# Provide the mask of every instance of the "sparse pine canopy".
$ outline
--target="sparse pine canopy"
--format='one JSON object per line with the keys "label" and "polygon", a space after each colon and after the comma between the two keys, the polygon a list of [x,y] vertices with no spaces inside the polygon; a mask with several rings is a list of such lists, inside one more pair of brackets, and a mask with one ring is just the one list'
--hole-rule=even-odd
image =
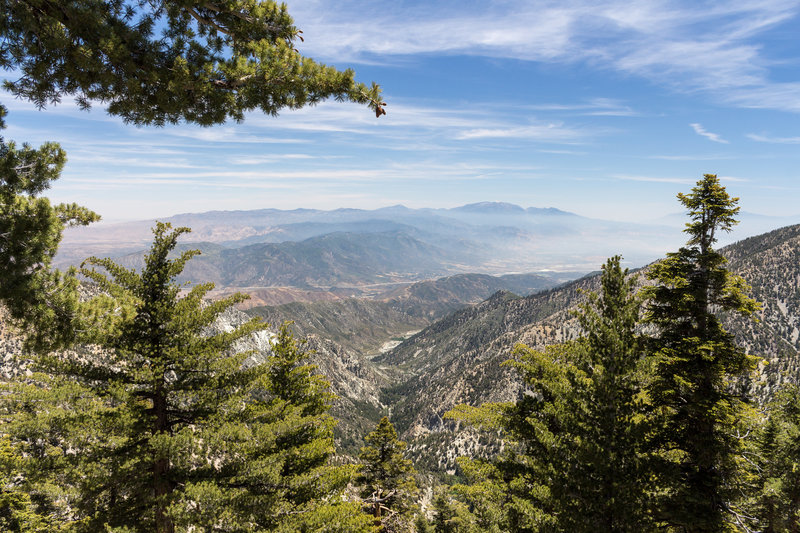
{"label": "sparse pine canopy", "polygon": [[731,391],[731,381],[753,370],[756,360],[735,344],[733,338],[721,325],[719,313],[732,312],[748,315],[757,309],[756,302],[746,296],[747,284],[725,268],[726,259],[712,247],[719,231],[730,231],[736,220],[738,198],[730,198],[715,175],[706,174],[688,196],[682,194],[677,197],[688,210],[690,221],[684,230],[690,237],[686,246],[652,267],[648,276],[655,284],[644,291],[647,301],[646,321],[657,330],[649,341],[655,374],[648,388],[650,399],[659,418],[654,447],[661,452],[663,463],[659,480],[662,487],[659,518],[670,525],[690,531],[722,531],[736,516],[732,507],[738,482],[736,460],[742,445],[737,429],[747,416],[746,402]]}
{"label": "sparse pine canopy", "polygon": [[382,531],[404,531],[409,527],[412,519],[411,512],[415,504],[419,491],[415,478],[415,473],[410,460],[406,459],[403,454],[407,444],[399,440],[395,428],[387,417],[383,417],[375,429],[364,437],[365,445],[359,455],[361,463],[358,477],[355,482],[361,487],[360,494],[369,513],[373,515],[376,524],[380,525]]}
{"label": "sparse pine canopy", "polygon": [[299,108],[331,97],[369,105],[379,115],[384,113],[378,86],[354,82],[352,70],[339,71],[301,55],[295,48],[296,41],[303,38],[283,4],[268,0],[202,0],[153,2],[136,0],[1,0],[0,11],[0,68],[16,72],[4,85],[7,90],[42,107],[59,101],[63,96],[74,96],[81,107],[89,107],[94,100],[107,107],[109,113],[132,123],[161,125],[183,121],[206,125],[217,124],[229,119],[242,120],[245,112],[257,109],[274,116],[283,108]]}
{"label": "sparse pine canopy", "polygon": [[[13,142],[0,138],[0,299],[9,309],[11,316],[19,322],[38,325],[36,329],[30,331],[30,343],[36,347],[67,345],[74,335],[73,321],[79,305],[74,277],[66,276],[49,269],[65,226],[84,225],[99,219],[95,213],[74,204],[52,205],[48,199],[40,196],[59,176],[66,161],[66,153],[55,143],[46,143],[36,149],[26,144],[19,147]],[[4,127],[5,108],[0,105],[0,130]]]}
{"label": "sparse pine canopy", "polygon": [[89,259],[86,263],[103,269],[82,269],[104,293],[106,305],[93,320],[113,323],[96,337],[103,350],[85,348],[77,352],[39,356],[36,362],[42,372],[28,382],[7,384],[2,394],[2,416],[11,420],[5,430],[28,457],[22,466],[26,491],[55,522],[69,525],[76,531],[158,532],[189,531],[245,531],[318,531],[321,523],[331,532],[367,531],[371,522],[355,504],[343,503],[338,493],[352,477],[352,470],[328,464],[334,450],[328,384],[305,361],[306,353],[285,327],[273,338],[270,357],[259,358],[256,353],[237,350],[238,344],[256,334],[265,336],[263,323],[254,319],[215,334],[211,328],[215,318],[244,296],[209,302],[203,299],[212,284],[196,285],[186,292],[173,281],[196,251],[170,258],[179,235],[188,230],[159,224],[142,273],[123,268],[108,260]]}

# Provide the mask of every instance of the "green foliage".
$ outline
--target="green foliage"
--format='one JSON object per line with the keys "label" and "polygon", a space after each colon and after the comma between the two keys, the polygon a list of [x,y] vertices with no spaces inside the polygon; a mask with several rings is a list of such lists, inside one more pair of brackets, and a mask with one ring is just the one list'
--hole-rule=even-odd
{"label": "green foliage", "polygon": [[754,509],[760,530],[769,533],[796,531],[800,529],[800,387],[793,385],[786,387],[777,394],[768,411],[768,418],[757,436],[755,453],[758,483]]}
{"label": "green foliage", "polygon": [[634,294],[633,282],[620,267],[620,257],[613,257],[603,268],[602,295],[592,294],[576,314],[585,334],[575,342],[549,347],[542,353],[520,344],[515,351],[518,359],[508,362],[524,379],[525,391],[515,403],[491,404],[476,408],[461,406],[448,415],[473,424],[501,430],[507,444],[506,450],[492,463],[480,461],[462,461],[463,469],[474,484],[457,486],[456,491],[470,503],[482,530],[541,531],[638,531],[647,529],[646,497],[649,484],[643,448],[646,431],[640,392],[642,351],[635,330],[641,305]]}
{"label": "green foliage", "polygon": [[[76,289],[77,283],[71,272],[65,275],[49,268],[58,246],[64,226],[85,225],[100,218],[96,214],[74,204],[52,205],[48,199],[39,197],[59,176],[66,161],[65,152],[55,143],[46,143],[36,149],[26,144],[19,147],[12,141],[7,142],[0,136],[0,278],[4,279],[0,287],[0,300],[6,304],[13,319],[18,323],[38,325],[29,340],[31,345],[36,347],[64,345],[70,343],[74,333],[72,321],[79,306]],[[5,108],[0,106],[0,130],[4,125]]]}
{"label": "green foliage", "polygon": [[458,500],[465,502],[470,512],[470,523],[474,530],[487,533],[499,533],[506,530],[506,519],[504,508],[508,491],[503,482],[502,471],[497,465],[490,461],[482,460],[470,460],[460,457],[459,464],[463,473],[469,482],[454,485],[452,489]]}
{"label": "green foliage", "polygon": [[580,306],[577,317],[584,334],[580,341],[585,358],[577,359],[576,364],[585,376],[585,387],[577,380],[574,392],[581,399],[583,409],[575,431],[576,442],[572,452],[577,461],[569,483],[575,485],[564,494],[568,504],[569,528],[587,532],[597,527],[606,531],[641,531],[649,526],[646,510],[646,499],[649,486],[647,463],[643,448],[648,427],[644,415],[645,407],[641,392],[643,378],[642,357],[642,344],[636,332],[641,304],[635,293],[636,279],[620,266],[621,257],[615,256],[604,265],[601,280],[602,290],[600,294],[590,293],[588,302]]}
{"label": "green foliage", "polygon": [[[229,119],[242,120],[245,112],[257,109],[274,116],[283,108],[297,109],[331,97],[368,105],[379,116],[385,113],[378,86],[354,82],[352,70],[339,71],[298,54],[293,42],[301,37],[284,5],[270,0],[172,1],[162,2],[111,0],[62,1],[56,0],[19,1],[0,0],[0,68],[14,72],[14,79],[3,82],[6,90],[43,108],[71,94],[84,109],[97,101],[129,123],[161,125],[183,121],[205,125],[219,124]],[[66,160],[65,152],[55,143],[47,143],[36,149],[0,140],[0,300],[29,335],[29,347],[39,350],[59,348],[75,343],[80,333],[97,325],[84,324],[74,272],[62,273],[49,269],[64,227],[99,220],[98,215],[73,203],[54,206],[40,195],[58,178]],[[5,108],[0,105],[0,128],[4,127]]]}
{"label": "green foliage", "polygon": [[689,211],[690,220],[684,231],[690,236],[687,245],[653,266],[647,276],[656,283],[644,291],[647,302],[646,321],[657,330],[649,342],[653,358],[654,375],[648,387],[648,393],[658,419],[653,441],[654,450],[661,452],[659,518],[670,525],[692,531],[722,531],[726,526],[737,483],[737,460],[743,444],[737,429],[748,417],[746,401],[731,392],[731,381],[755,369],[755,359],[736,346],[731,335],[724,330],[718,317],[720,312],[733,312],[748,315],[757,309],[757,303],[746,296],[747,284],[725,268],[725,258],[712,248],[718,231],[730,231],[736,220],[738,198],[730,198],[715,175],[706,174],[688,196],[681,194],[677,197]]}
{"label": "green foliage", "polygon": [[285,5],[269,0],[241,0],[137,2],[118,0],[85,0],[77,3],[54,0],[27,2],[4,0],[0,4],[0,68],[21,72],[15,81],[5,81],[5,88],[16,96],[30,100],[41,107],[59,101],[62,96],[73,94],[80,105],[87,109],[94,99],[106,105],[109,113],[123,117],[128,123],[160,125],[184,121],[207,125],[222,123],[227,119],[242,120],[245,112],[256,108],[274,116],[282,108],[300,108],[330,97],[369,105],[379,115],[384,113],[378,87],[354,82],[352,70],[339,71],[302,56],[293,46],[302,32],[295,27]]}
{"label": "green foliage", "polygon": [[257,318],[218,334],[209,329],[218,316],[245,296],[239,295],[210,303],[203,299],[213,285],[199,284],[186,291],[173,281],[196,251],[185,252],[175,259],[167,258],[186,227],[172,231],[168,224],[157,224],[154,242],[141,273],[121,267],[107,259],[88,259],[87,264],[104,269],[81,269],[104,292],[107,308],[92,320],[106,319],[114,326],[100,329],[96,338],[104,350],[39,356],[35,362],[42,371],[29,382],[8,384],[3,395],[3,415],[12,419],[7,430],[28,458],[22,467],[25,490],[48,504],[50,516],[78,531],[160,532],[183,531],[230,531],[368,531],[370,520],[351,517],[360,514],[357,505],[344,503],[338,496],[353,475],[352,469],[330,466],[329,459],[333,453],[333,420],[327,413],[331,399],[327,383],[305,362],[306,354],[284,326],[272,341],[272,354],[264,361],[251,352],[238,352],[237,345],[265,328]]}
{"label": "green foliage", "polygon": [[3,435],[0,439],[0,530],[11,533],[42,533],[58,531],[58,529],[47,516],[43,515],[29,494],[21,490],[17,479],[21,472],[20,468],[22,459],[19,449],[12,444],[7,436]]}
{"label": "green foliage", "polygon": [[471,521],[469,513],[465,505],[458,501],[453,499],[445,492],[440,492],[434,499],[433,504],[434,514],[433,519],[434,533],[472,533]]}
{"label": "green foliage", "polygon": [[361,464],[356,483],[361,487],[360,494],[365,503],[365,510],[375,518],[376,524],[381,524],[381,531],[407,531],[411,526],[412,513],[419,490],[415,478],[415,472],[409,460],[404,458],[403,453],[406,446],[405,442],[399,440],[394,427],[387,417],[383,417],[375,429],[364,438],[366,446],[362,448],[359,457]]}
{"label": "green foliage", "polygon": [[433,527],[422,512],[416,515],[414,522],[414,533],[433,533]]}

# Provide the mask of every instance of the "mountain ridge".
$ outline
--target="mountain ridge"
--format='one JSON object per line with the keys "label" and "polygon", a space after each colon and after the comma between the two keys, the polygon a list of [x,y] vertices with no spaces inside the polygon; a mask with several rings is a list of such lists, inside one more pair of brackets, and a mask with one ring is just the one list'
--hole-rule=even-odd
{"label": "mountain ridge", "polygon": [[[599,291],[599,275],[594,274],[523,298],[500,292],[478,305],[453,313],[406,340],[390,351],[374,360],[378,364],[402,369],[406,377],[384,389],[383,401],[392,407],[393,421],[417,459],[440,471],[455,471],[454,454],[432,454],[431,449],[447,450],[459,444],[453,432],[454,424],[443,420],[443,414],[457,404],[479,405],[486,402],[513,400],[521,389],[518,377],[499,363],[513,357],[513,348],[519,342],[536,349],[575,338],[580,333],[577,323],[569,312],[585,299],[585,290]],[[753,287],[752,296],[764,303],[756,321],[735,316],[722,316],[725,327],[734,334],[745,349],[763,358],[762,371],[739,382],[738,387],[746,389],[760,401],[766,401],[783,382],[800,382],[800,225],[783,228],[724,247],[720,251],[729,258],[731,271],[742,275]],[[644,284],[644,271],[632,273]]]}
{"label": "mountain ridge", "polygon": [[[400,231],[428,245],[442,249],[459,258],[458,264],[442,263],[442,275],[464,272],[479,272],[496,275],[512,270],[529,272],[539,270],[590,270],[601,258],[620,250],[634,263],[651,261],[666,252],[665,244],[679,237],[672,227],[626,223],[589,218],[552,208],[523,207],[503,202],[481,202],[454,208],[428,208],[414,209],[403,206],[392,206],[370,210],[345,208],[336,210],[297,209],[293,210],[265,209],[182,214],[162,220],[177,226],[189,226],[193,231],[183,237],[182,242],[212,242],[233,249],[261,243],[280,243],[297,242],[337,232],[367,235],[382,231]],[[79,264],[87,255],[118,257],[147,247],[150,239],[150,220],[122,224],[100,225],[67,229],[56,260],[57,265]]]}

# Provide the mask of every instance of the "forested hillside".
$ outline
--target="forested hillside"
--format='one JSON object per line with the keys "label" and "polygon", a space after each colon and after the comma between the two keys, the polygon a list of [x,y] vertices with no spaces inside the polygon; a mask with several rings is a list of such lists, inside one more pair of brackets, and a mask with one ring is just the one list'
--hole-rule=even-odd
{"label": "forested hillside", "polygon": [[[420,454],[439,454],[438,466],[452,470],[455,466],[453,454],[446,460],[453,424],[442,419],[443,414],[459,403],[478,405],[485,402],[509,400],[517,396],[521,384],[510,369],[501,367],[502,362],[512,357],[512,350],[518,342],[537,349],[574,338],[581,332],[570,312],[586,299],[582,291],[596,291],[599,287],[599,275],[593,275],[547,291],[522,298],[506,293],[499,293],[477,306],[460,311],[430,326],[375,361],[403,369],[409,377],[385,390],[385,398],[394,402],[393,416],[399,430],[411,443],[411,449],[415,451],[414,439],[418,438],[427,445]],[[779,383],[796,382],[800,363],[797,327],[799,315],[796,295],[800,272],[799,225],[784,228],[725,247],[722,252],[729,260],[730,268],[752,285],[752,295],[764,305],[755,320],[729,316],[725,318],[725,325],[750,352],[767,362],[756,376],[746,380],[751,392],[762,401],[770,399]],[[645,284],[646,269],[632,274]]]}

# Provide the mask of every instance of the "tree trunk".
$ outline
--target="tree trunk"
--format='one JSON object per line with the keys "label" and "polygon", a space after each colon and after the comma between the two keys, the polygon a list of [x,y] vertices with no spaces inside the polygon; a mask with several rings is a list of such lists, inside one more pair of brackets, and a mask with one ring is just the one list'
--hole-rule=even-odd
{"label": "tree trunk", "polygon": [[[171,486],[169,478],[170,465],[168,457],[154,457],[153,469],[154,479],[154,491],[156,499],[156,511],[155,520],[157,533],[174,533],[174,525],[166,513],[167,498],[171,491]],[[167,407],[166,395],[160,386],[154,399],[155,429],[154,434],[164,433],[168,432]]]}

